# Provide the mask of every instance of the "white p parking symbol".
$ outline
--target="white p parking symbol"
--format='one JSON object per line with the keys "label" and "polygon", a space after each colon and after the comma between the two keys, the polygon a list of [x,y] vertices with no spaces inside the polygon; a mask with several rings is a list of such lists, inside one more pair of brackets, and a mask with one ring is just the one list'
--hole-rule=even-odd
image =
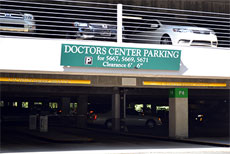
{"label": "white p parking symbol", "polygon": [[92,65],[93,63],[93,57],[85,57],[85,64],[88,65]]}

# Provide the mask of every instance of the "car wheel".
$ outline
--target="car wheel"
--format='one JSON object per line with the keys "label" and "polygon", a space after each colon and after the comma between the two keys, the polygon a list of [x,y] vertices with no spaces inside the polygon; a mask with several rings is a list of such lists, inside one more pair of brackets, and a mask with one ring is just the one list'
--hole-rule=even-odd
{"label": "car wheel", "polygon": [[148,120],[146,123],[146,127],[149,128],[154,128],[156,125],[155,121],[152,120]]}
{"label": "car wheel", "polygon": [[161,39],[161,40],[160,44],[171,45],[172,45],[172,41],[169,35],[164,35]]}
{"label": "car wheel", "polygon": [[105,127],[108,129],[112,129],[112,120],[107,120],[105,124]]}

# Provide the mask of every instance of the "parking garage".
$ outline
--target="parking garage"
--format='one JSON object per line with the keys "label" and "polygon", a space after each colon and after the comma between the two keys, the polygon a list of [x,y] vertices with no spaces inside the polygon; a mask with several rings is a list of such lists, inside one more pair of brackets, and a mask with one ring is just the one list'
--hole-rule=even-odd
{"label": "parking garage", "polygon": [[[77,1],[78,12],[66,11],[73,8],[74,1],[63,3],[54,1],[50,4],[38,0],[33,4],[27,1],[7,1],[2,0],[3,11],[17,9],[22,5],[26,6],[18,10],[35,15],[36,30],[29,33],[2,29],[0,37],[1,45],[0,67],[1,71],[0,77],[1,87],[1,126],[25,126],[36,131],[49,132],[49,128],[56,127],[70,127],[87,129],[89,128],[107,130],[118,132],[132,133],[173,138],[207,137],[229,137],[229,89],[230,84],[229,79],[229,31],[228,24],[223,20],[228,19],[229,14],[226,10],[214,13],[209,12],[185,10],[171,9],[138,6],[97,3],[97,7],[92,7],[93,3],[85,3]],[[174,44],[172,40],[166,39],[166,44],[151,42],[152,37],[143,38],[144,33],[152,33],[146,30],[154,28],[155,24],[147,25],[153,15],[172,23],[172,13],[176,14],[175,19],[183,18],[199,27],[208,28],[198,31],[191,31],[196,35],[215,35],[218,40],[218,44],[211,40],[211,45],[203,40],[194,45]],[[115,38],[109,38],[113,32],[106,29],[99,35],[95,35],[93,39],[87,37],[92,36],[92,32],[84,32],[83,28],[79,34],[72,25],[76,21],[85,22],[91,20],[94,21],[107,22],[103,27],[108,27],[115,23],[117,29]],[[138,120],[148,116],[152,118],[139,125],[129,125],[133,119],[128,121],[130,110],[135,111],[136,115],[132,124],[138,124]],[[101,125],[89,123],[102,115],[111,111],[110,117]],[[157,125],[157,121],[154,121],[154,125],[148,125],[154,116],[161,123]],[[175,32],[183,32],[188,30],[174,27]],[[107,128],[107,121],[111,121],[112,128]],[[62,8],[65,12],[61,15],[57,12]],[[88,12],[81,11],[84,7],[89,8]],[[40,120],[46,118],[45,127]],[[105,11],[105,6],[110,7],[110,12]],[[91,13],[96,10],[96,17]],[[51,12],[47,15],[44,10]],[[143,21],[140,27],[139,21]],[[32,121],[35,116],[35,122]]]}
{"label": "parking garage", "polygon": [[[180,107],[182,103],[187,102],[187,111],[185,111],[188,117],[186,124],[188,129],[184,137],[202,135],[201,132],[208,128],[210,132],[206,131],[206,136],[214,136],[229,135],[229,128],[228,124],[229,118],[229,89],[221,85],[227,85],[229,81],[225,79],[198,79],[200,80],[188,78],[180,79],[162,77],[161,79],[153,77],[131,77],[117,76],[115,77],[99,75],[59,75],[47,75],[34,73],[30,74],[26,73],[17,73],[1,72],[1,79],[2,82],[1,87],[2,118],[3,124],[7,124],[15,120],[25,125],[29,124],[29,115],[48,116],[49,120],[49,126],[54,125],[85,128],[89,127],[101,128],[87,123],[87,117],[91,111],[97,114],[113,111],[118,117],[118,119],[123,119],[127,109],[135,110],[143,114],[147,115],[160,117],[162,122],[162,128],[156,135],[165,136],[169,135],[170,107],[170,98],[172,102],[176,98],[170,97],[170,90],[187,89],[187,96],[181,100],[184,102],[180,102]],[[164,86],[146,86],[142,84],[147,80],[157,80],[157,82],[172,84],[193,84],[193,86]],[[123,131],[120,126],[120,122],[114,123],[114,131]],[[60,80],[71,80],[76,81],[80,83],[70,84]],[[140,131],[136,127],[128,126],[130,131]],[[129,82],[131,80],[136,80],[136,86]],[[46,80],[54,80],[59,83],[46,82]],[[198,87],[201,83],[206,85],[206,87]],[[58,123],[54,123],[58,119],[62,119]],[[90,86],[84,81],[90,81]],[[103,123],[102,128],[107,129]],[[6,78],[8,81],[2,81]],[[14,118],[18,116],[23,118]],[[200,129],[197,132],[197,127]],[[182,129],[184,130],[184,125]]]}

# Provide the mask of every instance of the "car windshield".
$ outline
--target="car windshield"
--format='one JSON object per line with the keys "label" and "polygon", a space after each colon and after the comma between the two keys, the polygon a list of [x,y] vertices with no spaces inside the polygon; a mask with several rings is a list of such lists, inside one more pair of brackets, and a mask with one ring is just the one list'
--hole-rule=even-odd
{"label": "car windshield", "polygon": [[178,20],[176,21],[164,20],[159,21],[164,25],[171,25],[184,26],[194,26],[194,25],[190,23],[186,20]]}
{"label": "car windshield", "polygon": [[139,115],[139,114],[136,110],[128,109],[126,111],[127,116],[128,115]]}

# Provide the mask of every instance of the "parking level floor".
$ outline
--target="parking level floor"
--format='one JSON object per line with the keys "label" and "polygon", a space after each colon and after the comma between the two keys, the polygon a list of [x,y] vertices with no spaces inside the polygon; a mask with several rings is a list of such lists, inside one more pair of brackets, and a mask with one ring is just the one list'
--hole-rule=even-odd
{"label": "parking level floor", "polygon": [[[51,127],[48,132],[40,132],[39,130],[35,130],[31,131],[26,127],[2,127],[1,142],[1,152],[7,153],[30,152],[28,153],[37,152],[59,152],[64,151],[68,152],[75,151],[81,152],[92,151],[96,152],[101,151],[109,153],[121,153],[121,150],[125,151],[125,153],[133,151],[135,154],[138,150],[140,152],[153,153],[162,150],[162,152],[169,152],[170,149],[175,152],[191,152],[191,150],[198,153],[203,151],[203,153],[216,151],[217,152],[222,152],[221,154],[226,152],[230,152],[230,147],[221,147],[205,144],[197,144],[186,142],[177,142],[143,137],[139,136],[125,135],[114,133],[110,133],[107,131],[102,130],[82,129],[73,128],[55,127]],[[224,139],[222,137],[222,142]],[[202,138],[198,139],[201,140]]]}

